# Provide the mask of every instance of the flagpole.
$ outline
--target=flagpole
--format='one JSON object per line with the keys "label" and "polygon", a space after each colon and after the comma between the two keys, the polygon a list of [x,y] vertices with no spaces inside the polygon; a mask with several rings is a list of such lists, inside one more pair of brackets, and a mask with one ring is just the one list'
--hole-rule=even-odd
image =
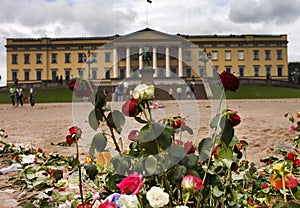
{"label": "flagpole", "polygon": [[148,15],[148,3],[150,3],[146,1],[146,20],[147,28],[149,27],[149,23],[148,20],[149,22]]}

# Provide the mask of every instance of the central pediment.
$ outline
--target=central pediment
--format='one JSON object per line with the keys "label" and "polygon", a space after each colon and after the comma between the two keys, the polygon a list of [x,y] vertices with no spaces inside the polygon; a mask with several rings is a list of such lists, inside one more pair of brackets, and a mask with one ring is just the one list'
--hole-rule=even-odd
{"label": "central pediment", "polygon": [[150,46],[153,45],[153,46],[162,45],[181,45],[188,42],[188,41],[181,37],[176,35],[172,35],[147,28],[145,28],[145,29],[128,34],[129,35],[122,36],[112,41],[112,45],[117,46],[127,46],[132,45],[136,46],[140,45],[144,45],[146,44]]}

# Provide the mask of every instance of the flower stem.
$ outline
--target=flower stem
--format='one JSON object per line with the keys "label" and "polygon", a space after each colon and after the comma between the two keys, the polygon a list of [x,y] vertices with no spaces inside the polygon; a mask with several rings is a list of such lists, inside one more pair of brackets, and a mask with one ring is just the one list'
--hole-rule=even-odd
{"label": "flower stem", "polygon": [[282,176],[282,183],[283,187],[284,199],[284,203],[288,203],[287,202],[286,189],[285,178],[286,177]]}
{"label": "flower stem", "polygon": [[81,200],[82,206],[84,208],[84,202],[83,193],[82,184],[82,180],[81,167],[79,157],[79,150],[78,143],[77,139],[75,143],[76,145],[76,159],[77,159],[79,163],[78,166],[79,182],[79,187]]}
{"label": "flower stem", "polygon": [[188,192],[184,203],[184,206],[186,206],[186,204],[187,204],[190,197],[190,194],[192,193]]}
{"label": "flower stem", "polygon": [[212,146],[209,156],[207,166],[207,170],[206,168],[205,173],[203,179],[203,185],[205,181],[208,173],[209,167],[211,162],[214,149],[215,148],[216,140],[218,133],[219,128],[221,123],[221,120],[223,116],[223,113],[221,116],[221,109],[222,99],[225,93],[225,91],[223,90],[221,95],[219,104],[218,109],[217,111],[219,115],[218,122],[213,135],[212,138],[213,143]]}

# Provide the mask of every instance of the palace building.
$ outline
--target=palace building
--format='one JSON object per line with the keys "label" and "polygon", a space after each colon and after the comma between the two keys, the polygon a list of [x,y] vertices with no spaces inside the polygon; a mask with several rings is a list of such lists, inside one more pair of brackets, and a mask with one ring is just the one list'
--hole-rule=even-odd
{"label": "palace building", "polygon": [[[46,38],[7,38],[6,43],[7,69],[7,82],[11,83],[17,79],[22,83],[54,81],[58,79],[68,80],[74,77],[81,77],[96,81],[110,83],[121,80],[125,78],[132,79],[140,77],[140,69],[145,68],[153,68],[153,77],[159,79],[165,79],[176,77],[184,79],[212,77],[225,70],[247,78],[258,78],[287,79],[288,73],[287,34],[271,35],[256,35],[252,34],[238,35],[186,35],[180,34],[172,35],[147,28],[124,36],[117,35],[105,37]],[[148,54],[148,60],[143,60],[144,54]]]}

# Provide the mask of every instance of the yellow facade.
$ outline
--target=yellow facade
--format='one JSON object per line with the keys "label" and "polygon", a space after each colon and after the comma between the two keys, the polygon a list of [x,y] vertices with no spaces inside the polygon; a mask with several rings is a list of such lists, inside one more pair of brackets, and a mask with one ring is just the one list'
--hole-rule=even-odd
{"label": "yellow facade", "polygon": [[39,38],[35,39],[27,38],[23,39],[19,38],[7,39],[6,45],[7,53],[7,82],[12,82],[17,78],[19,82],[50,81],[62,78],[63,80],[80,76],[94,80],[107,81],[139,77],[139,70],[147,64],[142,62],[141,54],[146,46],[150,49],[151,59],[149,66],[155,69],[154,77],[172,77],[173,73],[182,78],[188,78],[193,76],[210,77],[225,70],[233,72],[242,77],[249,77],[264,78],[269,77],[283,79],[287,79],[288,73],[287,35],[198,35],[193,36],[185,35],[170,35],[147,28],[125,36],[93,37],[67,38]]}

